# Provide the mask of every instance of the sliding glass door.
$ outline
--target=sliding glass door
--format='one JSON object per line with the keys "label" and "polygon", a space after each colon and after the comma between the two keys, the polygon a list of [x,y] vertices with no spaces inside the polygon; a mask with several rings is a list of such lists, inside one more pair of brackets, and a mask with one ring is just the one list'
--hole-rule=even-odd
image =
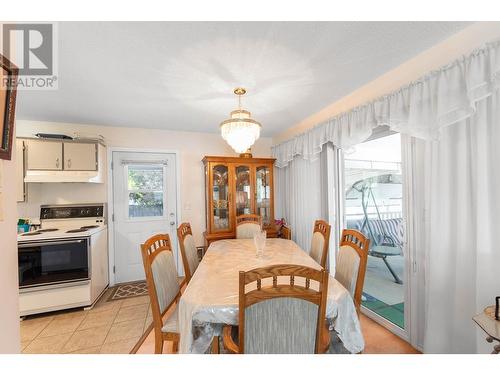
{"label": "sliding glass door", "polygon": [[362,305],[368,314],[395,331],[405,330],[405,268],[403,206],[403,183],[401,165],[401,139],[399,134],[392,134],[359,144],[343,151],[344,191],[344,227],[361,231],[371,240],[367,268],[362,298]]}

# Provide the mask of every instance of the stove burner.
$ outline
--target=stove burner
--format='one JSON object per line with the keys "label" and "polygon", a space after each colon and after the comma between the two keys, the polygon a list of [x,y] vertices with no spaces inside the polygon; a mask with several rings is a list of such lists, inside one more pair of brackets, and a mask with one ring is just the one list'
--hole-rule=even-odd
{"label": "stove burner", "polygon": [[84,226],[79,229],[85,229],[85,230],[97,228],[100,226],[98,225],[91,225],[87,226]]}
{"label": "stove burner", "polygon": [[80,228],[66,231],[66,233],[77,233],[84,232],[90,229],[98,228],[100,226],[96,225],[90,225],[88,226],[84,226]]}
{"label": "stove burner", "polygon": [[46,229],[40,229],[36,231],[30,232],[28,232],[22,235],[23,236],[32,236],[41,234],[47,232],[51,232],[59,230],[56,228],[48,228]]}

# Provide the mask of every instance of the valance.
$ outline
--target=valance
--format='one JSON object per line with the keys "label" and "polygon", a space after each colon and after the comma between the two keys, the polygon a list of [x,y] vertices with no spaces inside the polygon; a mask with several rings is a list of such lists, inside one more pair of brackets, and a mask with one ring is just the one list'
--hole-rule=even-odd
{"label": "valance", "polygon": [[485,46],[445,66],[394,92],[341,114],[317,125],[312,129],[278,145],[273,146],[272,151],[277,167],[285,167],[294,157],[299,155],[308,160],[316,159],[325,143],[330,142],[340,148],[346,148],[362,142],[369,138],[374,128],[384,125],[395,131],[424,139],[439,139],[440,133],[443,127],[456,123],[468,117],[475,112],[476,102],[489,96],[500,86],[500,40]]}

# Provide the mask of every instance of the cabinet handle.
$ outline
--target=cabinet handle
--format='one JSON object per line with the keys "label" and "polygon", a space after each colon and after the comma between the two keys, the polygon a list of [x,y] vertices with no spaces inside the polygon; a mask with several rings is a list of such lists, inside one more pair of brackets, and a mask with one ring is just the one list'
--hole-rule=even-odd
{"label": "cabinet handle", "polygon": [[68,167],[71,168],[71,163],[72,165],[71,160],[71,159],[68,159]]}
{"label": "cabinet handle", "polygon": [[56,168],[59,168],[59,158],[56,158]]}

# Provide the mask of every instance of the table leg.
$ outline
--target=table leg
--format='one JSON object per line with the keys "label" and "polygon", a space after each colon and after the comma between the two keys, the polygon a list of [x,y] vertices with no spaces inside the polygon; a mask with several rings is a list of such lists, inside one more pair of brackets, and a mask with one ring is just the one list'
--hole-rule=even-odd
{"label": "table leg", "polygon": [[212,343],[212,354],[220,354],[220,337],[218,336],[214,336]]}

